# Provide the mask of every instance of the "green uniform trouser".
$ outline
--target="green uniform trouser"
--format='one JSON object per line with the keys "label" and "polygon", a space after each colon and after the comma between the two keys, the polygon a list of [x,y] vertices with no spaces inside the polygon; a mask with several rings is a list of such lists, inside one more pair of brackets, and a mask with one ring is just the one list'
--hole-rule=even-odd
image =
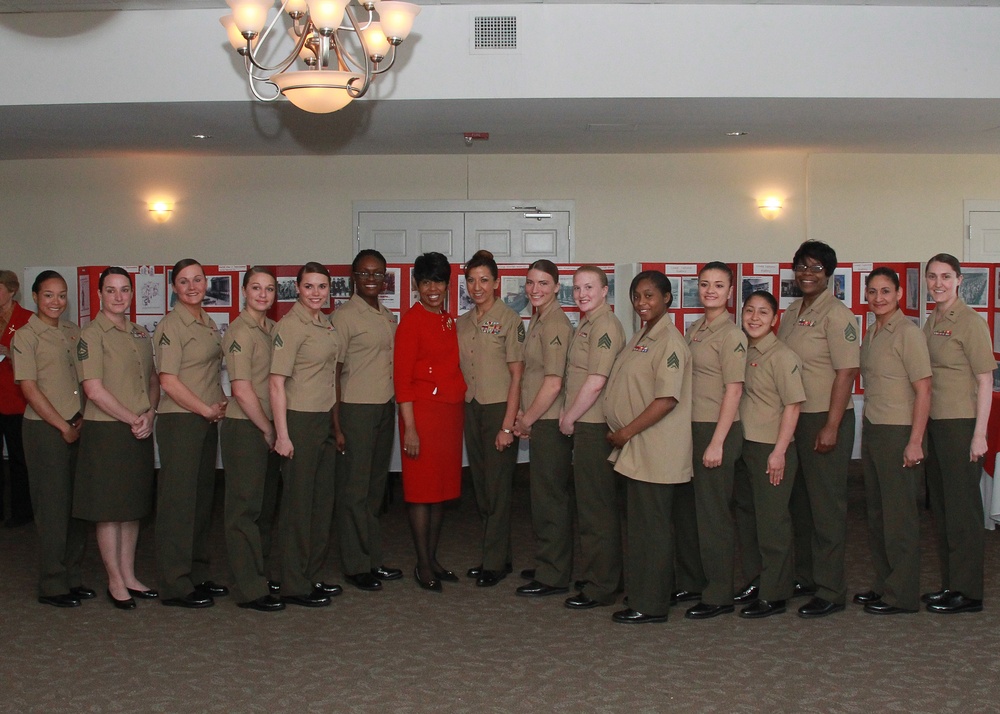
{"label": "green uniform trouser", "polygon": [[[693,486],[695,497],[697,540],[704,577],[701,602],[713,605],[731,605],[734,590],[733,575],[735,539],[731,505],[733,500],[735,465],[742,451],[743,437],[741,422],[735,421],[724,440],[722,465],[714,468],[705,468],[702,458],[715,433],[716,423],[692,422],[693,446]],[[675,519],[678,543],[678,589],[686,589],[680,574],[682,559],[680,555],[682,537],[679,524]],[[675,497],[674,514],[677,519],[677,501]]]}
{"label": "green uniform trouser", "polygon": [[799,468],[790,506],[795,540],[795,579],[804,586],[814,586],[818,597],[837,604],[845,604],[847,588],[844,569],[847,525],[847,472],[853,448],[855,425],[853,409],[847,409],[839,426],[836,446],[830,453],[820,454],[814,448],[816,436],[827,421],[828,412],[800,414],[794,437],[799,463]]}
{"label": "green uniform trouser", "polygon": [[507,407],[507,403],[482,404],[475,400],[465,404],[464,434],[472,482],[478,511],[484,527],[480,562],[485,570],[503,572],[506,566],[512,560],[510,537],[513,478],[517,462],[518,450],[518,438],[502,452],[496,449],[495,440],[502,427]]}
{"label": "green uniform trouser", "polygon": [[627,518],[626,585],[630,608],[647,615],[664,616],[668,614],[671,594],[674,588],[674,546],[671,520],[672,506],[676,485],[649,483],[628,478],[626,484]]}
{"label": "green uniform trouser", "polygon": [[210,579],[208,537],[214,496],[218,433],[217,425],[191,413],[168,413],[157,416],[155,431],[159,448],[160,466],[157,485],[157,506],[155,532],[156,549],[161,575],[161,596],[165,598],[183,597],[193,591],[195,585]]}
{"label": "green uniform trouser", "polygon": [[919,594],[920,553],[919,548],[919,501],[924,472],[922,464],[911,468],[903,468],[903,452],[910,438],[911,426],[873,424],[864,418],[862,430],[862,460],[866,498],[869,541],[875,575],[871,590],[882,595],[882,600],[890,605],[910,610],[919,609]]}
{"label": "green uniform trouser", "polygon": [[574,479],[578,526],[581,549],[581,578],[587,582],[582,591],[589,598],[607,604],[615,603],[622,578],[622,559],[621,518],[617,490],[617,476],[607,459],[613,449],[606,439],[608,428],[603,422],[598,424],[577,422],[574,429],[573,444]]}
{"label": "green uniform trouser", "polygon": [[675,573],[676,589],[691,592],[701,592],[707,580],[702,565],[699,540],[699,525],[697,516],[695,487],[693,481],[676,485],[674,491],[672,520],[674,525],[675,553]]}
{"label": "green uniform trouser", "polygon": [[571,479],[572,441],[559,431],[556,418],[536,421],[532,428],[530,443],[530,495],[533,527],[538,542],[536,556],[536,580],[552,587],[567,587],[571,578],[573,546],[572,521],[572,505],[569,488]]}
{"label": "green uniform trouser", "polygon": [[741,458],[744,465],[738,477],[750,485],[755,521],[759,563],[759,598],[769,601],[784,600],[791,597],[793,589],[792,526],[789,503],[796,479],[797,455],[794,443],[786,449],[784,474],[780,484],[773,485],[767,472],[769,455],[774,451],[774,445],[744,440]]}
{"label": "green uniform trouser", "polygon": [[82,585],[81,566],[85,548],[87,524],[83,521],[72,517],[74,478],[79,441],[67,445],[58,430],[42,420],[23,419],[22,437],[28,471],[30,496],[34,509],[34,516],[39,542],[39,596],[47,597],[69,593],[71,588]]}
{"label": "green uniform trouser", "polygon": [[382,565],[382,553],[380,513],[385,494],[394,436],[394,400],[383,404],[340,403],[340,426],[345,438],[345,452],[336,454],[336,523],[343,571],[347,576],[365,573]]}
{"label": "green uniform trouser", "polygon": [[735,524],[739,539],[743,580],[745,584],[755,583],[759,585],[760,572],[762,567],[758,540],[754,499],[748,468],[741,455],[734,466],[734,480],[733,497]]}
{"label": "green uniform trouser", "polygon": [[286,416],[288,431],[294,449],[293,458],[283,459],[281,468],[283,485],[280,513],[279,534],[282,552],[282,593],[289,595],[305,595],[311,592],[315,584],[322,580],[320,573],[328,553],[331,523],[335,499],[335,445],[332,440],[330,412],[300,412],[288,410]]}
{"label": "green uniform trouser", "polygon": [[975,425],[975,419],[931,419],[928,423],[929,448],[926,473],[932,509],[938,532],[938,548],[941,571],[941,588],[960,592],[970,599],[982,600],[984,587],[984,519],[982,498],[979,486],[982,473],[982,458],[974,462],[969,462],[969,452]]}
{"label": "green uniform trouser", "polygon": [[272,485],[280,479],[278,469],[280,462],[275,453],[270,451],[259,429],[248,419],[225,419],[221,427],[221,447],[225,472],[225,488],[224,527],[230,567],[243,603],[269,594],[264,546],[265,536],[269,546],[276,488]]}

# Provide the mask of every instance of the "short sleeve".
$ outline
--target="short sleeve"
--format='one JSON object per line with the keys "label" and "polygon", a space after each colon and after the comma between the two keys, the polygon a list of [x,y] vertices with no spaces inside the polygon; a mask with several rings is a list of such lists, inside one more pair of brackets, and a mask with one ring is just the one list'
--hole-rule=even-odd
{"label": "short sleeve", "polygon": [[788,349],[775,357],[773,371],[775,389],[783,406],[805,402],[806,397],[802,380],[802,372],[798,358],[792,350]]}
{"label": "short sleeve", "polygon": [[565,370],[567,350],[572,336],[572,328],[568,321],[562,321],[552,317],[544,327],[543,334],[543,367],[545,375],[563,377]]}
{"label": "short sleeve", "polygon": [[686,363],[690,357],[688,352],[678,349],[675,344],[667,344],[662,356],[654,368],[654,398],[672,398],[680,400],[683,388],[683,383],[687,369]]}
{"label": "short sleeve", "polygon": [[591,330],[587,338],[589,343],[588,355],[587,374],[592,375],[609,376],[617,356],[624,346],[624,338],[620,331],[610,329],[609,321],[603,319],[601,326]]}
{"label": "short sleeve", "polygon": [[860,352],[858,328],[854,315],[845,308],[841,309],[831,310],[826,321],[826,336],[830,354],[831,363],[834,370],[856,368],[860,367]]}
{"label": "short sleeve", "polygon": [[37,382],[37,365],[35,352],[37,345],[37,337],[26,328],[21,328],[15,334],[11,342],[11,349],[13,358],[14,374],[15,381],[19,382],[28,380]]}
{"label": "short sleeve", "polygon": [[515,313],[511,312],[508,318],[503,337],[505,350],[505,361],[508,363],[524,361],[524,342],[526,333],[523,322],[520,317]]}
{"label": "short sleeve", "polygon": [[975,319],[970,319],[970,328],[968,332],[968,337],[963,343],[963,348],[969,361],[970,366],[973,372],[977,375],[995,371],[997,365],[993,355],[993,351],[987,323],[976,312]]}
{"label": "short sleeve", "polygon": [[164,318],[157,326],[154,336],[154,349],[157,373],[179,375],[181,367],[183,352],[182,336],[179,331],[183,324],[179,319],[172,319]]}
{"label": "short sleeve", "polygon": [[230,381],[246,380],[253,381],[252,362],[252,346],[250,336],[247,329],[238,323],[231,326],[226,333],[223,344],[224,357],[228,374]]}
{"label": "short sleeve", "polygon": [[298,351],[305,337],[304,330],[293,329],[287,323],[283,326],[280,322],[275,330],[271,362],[270,373],[288,377],[292,376]]}
{"label": "short sleeve", "polygon": [[84,330],[78,342],[77,351],[78,375],[81,381],[91,379],[104,379],[104,360],[103,329]]}
{"label": "short sleeve", "polygon": [[719,354],[721,369],[722,380],[724,384],[741,383],[745,381],[747,337],[740,329],[728,329],[722,341]]}
{"label": "short sleeve", "polygon": [[346,313],[344,307],[333,310],[328,319],[330,323],[337,332],[340,339],[338,341],[337,362],[341,363],[345,362],[349,344],[353,334],[351,329],[352,323],[350,319],[343,317]]}
{"label": "short sleeve", "polygon": [[932,376],[932,371],[926,339],[920,329],[906,329],[901,337],[900,344],[900,358],[909,380],[911,384],[919,380]]}

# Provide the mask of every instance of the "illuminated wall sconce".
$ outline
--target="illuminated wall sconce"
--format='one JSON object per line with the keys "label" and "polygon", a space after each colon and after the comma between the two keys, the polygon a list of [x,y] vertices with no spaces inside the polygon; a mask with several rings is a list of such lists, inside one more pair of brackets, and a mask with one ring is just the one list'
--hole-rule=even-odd
{"label": "illuminated wall sconce", "polygon": [[163,201],[149,203],[149,211],[152,218],[155,222],[163,223],[169,220],[172,215],[172,205]]}
{"label": "illuminated wall sconce", "polygon": [[768,220],[774,220],[780,213],[782,209],[782,204],[781,199],[774,197],[767,197],[760,202],[758,206],[762,216]]}

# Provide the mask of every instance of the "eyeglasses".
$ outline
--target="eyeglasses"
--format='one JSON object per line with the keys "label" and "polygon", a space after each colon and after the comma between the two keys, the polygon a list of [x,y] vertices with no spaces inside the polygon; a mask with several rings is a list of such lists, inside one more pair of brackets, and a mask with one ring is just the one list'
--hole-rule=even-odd
{"label": "eyeglasses", "polygon": [[817,274],[825,272],[825,267],[821,264],[808,265],[802,264],[798,264],[793,267],[795,273],[810,273]]}
{"label": "eyeglasses", "polygon": [[354,272],[355,276],[360,279],[365,280],[369,279],[382,280],[386,277],[386,272],[369,272],[365,271],[363,272]]}

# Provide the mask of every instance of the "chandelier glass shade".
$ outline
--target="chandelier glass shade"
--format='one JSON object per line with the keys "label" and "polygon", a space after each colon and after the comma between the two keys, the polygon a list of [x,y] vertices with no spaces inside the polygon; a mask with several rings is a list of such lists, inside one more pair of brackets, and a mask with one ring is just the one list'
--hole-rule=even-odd
{"label": "chandelier glass shade", "polygon": [[[325,113],[337,111],[367,92],[376,76],[390,70],[395,60],[396,48],[409,34],[420,7],[411,3],[392,0],[282,0],[277,14],[270,21],[268,16],[275,0],[226,0],[233,13],[220,19],[231,44],[243,58],[250,90],[259,101],[275,101],[283,95],[296,106],[308,112]],[[294,43],[293,49],[277,63],[268,66],[262,58],[273,34],[274,42],[284,34],[274,28],[284,14],[291,20],[290,34]],[[305,69],[294,68],[297,59],[303,62]]]}

